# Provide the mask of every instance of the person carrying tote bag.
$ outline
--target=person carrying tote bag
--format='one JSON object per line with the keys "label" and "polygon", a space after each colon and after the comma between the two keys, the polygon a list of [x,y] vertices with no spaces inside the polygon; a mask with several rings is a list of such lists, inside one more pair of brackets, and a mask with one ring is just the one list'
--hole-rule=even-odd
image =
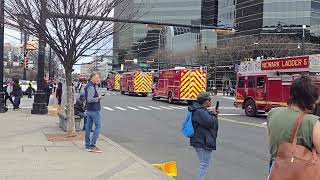
{"label": "person carrying tote bag", "polygon": [[269,148],[271,157],[269,171],[270,173],[269,180],[320,180],[320,167],[319,165],[320,161],[319,157],[320,149],[320,126],[319,117],[311,114],[315,108],[315,104],[319,98],[319,90],[308,76],[302,76],[293,81],[290,92],[290,98],[288,103],[288,107],[273,108],[268,114],[268,122]]}
{"label": "person carrying tote bag", "polygon": [[301,112],[292,128],[291,133],[291,143],[283,143],[279,145],[278,150],[277,156],[270,175],[269,180],[320,180],[320,159],[314,147],[311,151],[305,147],[301,145],[297,145],[297,132],[303,120],[305,113]]}

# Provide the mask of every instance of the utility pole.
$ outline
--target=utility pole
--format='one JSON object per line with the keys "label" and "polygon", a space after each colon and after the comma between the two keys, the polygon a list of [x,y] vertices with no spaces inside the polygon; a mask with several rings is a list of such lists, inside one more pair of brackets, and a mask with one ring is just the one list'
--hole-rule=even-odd
{"label": "utility pole", "polygon": [[23,26],[22,25],[22,29],[21,29],[24,34],[23,50],[24,54],[23,59],[24,57],[23,62],[23,80],[26,80],[26,59],[28,54],[27,50],[28,36],[27,32],[24,28],[23,30]]}
{"label": "utility pole", "polygon": [[52,51],[50,47],[49,49],[49,61],[48,59],[49,63],[49,67],[48,65],[49,73],[49,80],[50,80],[54,79],[52,77],[52,69],[51,71],[52,67],[51,68],[52,64]]}
{"label": "utility pole", "polygon": [[0,113],[4,113],[8,111],[8,108],[4,106],[4,93],[3,85],[4,67],[4,0],[0,0]]}
{"label": "utility pole", "polygon": [[[44,74],[45,54],[45,48],[46,44],[44,35],[42,34],[45,32],[40,31],[39,34],[39,44],[38,61],[38,65],[37,84],[37,91],[35,94],[33,106],[31,112],[31,114],[46,114],[48,113],[47,104],[46,99],[47,101],[47,95],[45,91],[44,93]],[[40,24],[41,26],[45,26],[46,24],[46,20],[45,16],[47,0],[40,0],[41,4],[40,20]]]}

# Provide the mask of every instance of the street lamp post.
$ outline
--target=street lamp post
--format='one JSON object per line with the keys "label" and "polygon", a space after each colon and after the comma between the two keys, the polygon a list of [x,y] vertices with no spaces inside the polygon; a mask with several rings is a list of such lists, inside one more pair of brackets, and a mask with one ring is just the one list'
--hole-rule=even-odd
{"label": "street lamp post", "polygon": [[305,40],[305,33],[306,25],[303,25],[302,27],[303,31],[302,36],[302,55],[305,55],[305,46],[304,48]]}
{"label": "street lamp post", "polygon": [[[37,92],[35,93],[33,106],[31,112],[31,114],[46,114],[48,113],[47,104],[46,99],[47,101],[47,95],[44,91],[44,73],[45,53],[45,48],[46,44],[43,32],[39,31],[39,44],[38,61],[38,65],[37,84]],[[40,20],[40,24],[41,26],[45,26],[45,21],[46,21],[44,13],[46,12],[45,10],[46,4],[46,0],[41,0],[41,5]]]}
{"label": "street lamp post", "polygon": [[4,93],[3,84],[4,66],[4,0],[1,0],[0,5],[0,41],[0,113],[5,113],[9,109],[4,106]]}

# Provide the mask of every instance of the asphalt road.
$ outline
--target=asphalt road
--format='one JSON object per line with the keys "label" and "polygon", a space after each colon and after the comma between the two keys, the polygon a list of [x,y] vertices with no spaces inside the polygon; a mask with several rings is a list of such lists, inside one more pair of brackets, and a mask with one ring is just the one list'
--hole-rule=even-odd
{"label": "asphalt road", "polygon": [[[178,165],[178,180],[191,180],[195,179],[198,163],[196,155],[192,147],[189,146],[188,139],[184,138],[180,133],[180,128],[186,112],[187,106],[183,104],[175,105],[168,104],[164,101],[152,101],[150,97],[136,97],[121,95],[117,92],[113,92],[105,91],[106,95],[102,103],[102,114],[103,124],[102,133],[129,150],[151,163],[157,163],[175,160]],[[214,100],[220,100],[220,107],[219,132],[217,149],[214,153],[212,164],[209,173],[208,179],[213,180],[254,180],[267,179],[268,156],[265,124],[266,119],[264,115],[258,118],[251,118],[245,117],[243,111],[238,109],[233,108],[233,101],[231,97],[214,97]]]}

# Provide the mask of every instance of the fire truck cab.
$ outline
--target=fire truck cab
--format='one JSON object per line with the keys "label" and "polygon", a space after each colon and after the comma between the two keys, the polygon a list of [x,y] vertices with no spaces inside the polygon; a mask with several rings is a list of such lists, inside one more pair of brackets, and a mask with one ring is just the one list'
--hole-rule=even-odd
{"label": "fire truck cab", "polygon": [[159,76],[158,80],[155,85],[153,95],[153,100],[163,98],[168,99],[168,103],[174,103],[174,101],[186,101],[191,104],[196,98],[198,94],[202,91],[206,91],[206,71],[199,69],[190,69],[180,68],[178,69],[174,69],[162,70],[159,72]]}
{"label": "fire truck cab", "polygon": [[240,69],[237,75],[237,83],[236,96],[234,104],[236,107],[244,109],[247,116],[255,116],[259,113],[265,113],[275,107],[286,106],[290,95],[291,82],[302,75],[309,75],[315,82],[320,84],[320,55],[309,55],[311,56],[291,57],[258,61],[252,61],[242,62],[240,65]]}

